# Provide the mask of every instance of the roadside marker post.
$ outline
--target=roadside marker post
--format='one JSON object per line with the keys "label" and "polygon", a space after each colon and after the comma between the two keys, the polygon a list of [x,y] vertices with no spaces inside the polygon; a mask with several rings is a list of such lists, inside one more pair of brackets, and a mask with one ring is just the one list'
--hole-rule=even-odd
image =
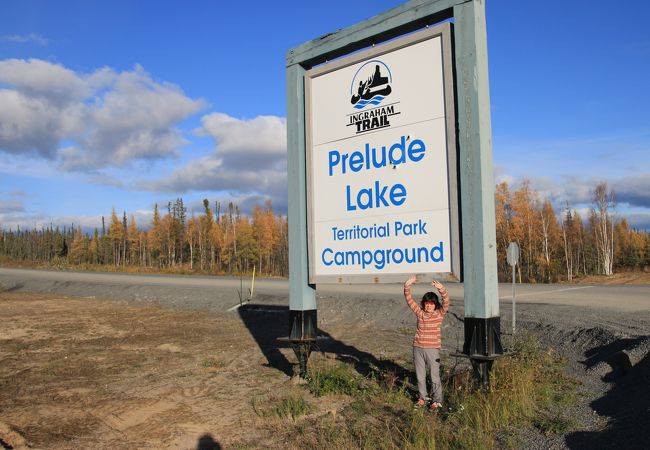
{"label": "roadside marker post", "polygon": [[507,252],[507,260],[508,264],[512,266],[512,332],[514,336],[516,329],[516,312],[515,289],[515,268],[518,262],[520,252],[518,243],[515,242],[511,242],[508,247]]}
{"label": "roadside marker post", "polygon": [[249,296],[248,301],[251,301],[254,295],[254,289],[255,275],[256,265],[254,265],[253,268],[251,283],[251,287],[249,290]]}
{"label": "roadside marker post", "polygon": [[[289,301],[289,336],[282,339],[291,343],[299,360],[301,377],[307,375],[307,361],[317,334],[316,283],[396,282],[413,273],[464,282],[465,339],[461,356],[469,358],[477,376],[487,384],[493,360],[502,355],[498,294],[491,127],[484,0],[413,0],[351,27],[323,36],[289,50],[286,59],[287,89],[287,123],[289,259],[290,284]],[[345,79],[354,104],[360,99],[365,100],[371,87],[385,96],[392,95],[390,90],[376,83],[377,79],[392,81],[389,67],[373,55],[384,58],[393,46],[399,49],[400,43],[431,26],[450,27],[450,51],[443,50],[443,78],[452,73],[453,93],[443,94],[443,117],[448,121],[433,133],[432,127],[416,128],[413,124],[405,128],[422,130],[432,141],[444,135],[447,140],[435,146],[448,148],[438,156],[447,159],[448,192],[432,188],[424,194],[403,184],[404,176],[422,166],[416,164],[432,146],[410,133],[400,137],[397,128],[389,128],[389,120],[397,123],[409,114],[385,107],[383,117],[350,114],[349,129],[361,136],[379,136],[395,129],[394,136],[383,142],[356,141],[339,134],[341,123],[329,125],[330,116],[341,116],[337,105],[332,106],[326,92],[338,96],[339,90],[327,91],[331,80]],[[322,245],[323,228],[332,231],[330,240],[337,240],[337,232],[358,229],[381,235],[384,229],[379,220],[358,213],[383,208],[393,214],[396,231],[401,206],[412,191],[408,206],[416,202],[448,197],[449,203],[442,208],[449,224],[439,245],[429,244],[428,269],[418,269],[402,266],[393,253],[393,272],[377,263],[378,256],[389,258],[375,246],[372,251],[354,250],[368,260],[369,270],[362,272],[336,267],[343,257],[351,252]],[[328,148],[317,154],[314,150],[322,142],[339,142],[343,147],[345,138],[357,143],[353,149],[390,147],[410,154],[409,164],[391,164],[393,170],[379,174],[379,165],[371,166],[360,152],[349,152],[348,166],[344,166],[346,153],[330,150],[329,161],[322,159]],[[336,220],[356,214],[356,223],[344,226],[324,225],[333,199],[321,193],[347,184],[347,206]],[[374,74],[349,76],[347,61],[371,48],[377,49],[364,64],[373,63]],[[430,54],[410,61],[414,68],[405,75],[413,76],[425,69],[432,59]],[[432,215],[419,222],[419,231],[428,230],[446,220],[434,220]],[[362,177],[368,172],[389,181],[391,186]],[[323,161],[329,169],[315,174],[308,171]],[[344,181],[338,185],[331,180],[337,175],[364,182]],[[315,111],[328,111],[322,116],[327,126],[313,116]],[[444,260],[444,269],[435,269],[435,264]],[[322,194],[313,202],[314,189]],[[382,157],[373,154],[372,165]],[[425,181],[438,180],[437,174]],[[357,242],[345,241],[345,245],[351,246]],[[432,83],[424,81],[419,86],[427,86]],[[423,179],[419,173],[411,179]],[[420,41],[407,44],[416,47]]]}

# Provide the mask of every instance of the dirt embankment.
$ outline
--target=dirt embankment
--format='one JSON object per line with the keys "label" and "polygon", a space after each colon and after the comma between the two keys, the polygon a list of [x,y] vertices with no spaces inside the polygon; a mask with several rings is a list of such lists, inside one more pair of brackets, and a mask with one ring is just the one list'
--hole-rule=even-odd
{"label": "dirt embankment", "polygon": [[572,281],[573,283],[588,284],[650,284],[650,271],[646,270],[642,271],[634,271],[618,272],[608,276],[602,275],[593,275],[577,278]]}

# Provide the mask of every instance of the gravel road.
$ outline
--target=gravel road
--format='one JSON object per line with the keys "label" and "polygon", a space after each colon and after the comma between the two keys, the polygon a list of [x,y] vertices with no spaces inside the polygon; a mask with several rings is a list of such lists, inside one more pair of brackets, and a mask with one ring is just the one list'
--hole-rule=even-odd
{"label": "gravel road", "polygon": [[[648,354],[650,347],[650,285],[568,285],[516,285],[517,330],[530,330],[538,334],[545,343],[555,348],[567,360],[567,371],[580,381],[578,404],[569,412],[579,425],[567,435],[544,436],[535,430],[524,430],[526,448],[648,448],[650,441],[650,364]],[[115,299],[181,309],[199,309],[223,314],[249,298],[250,280],[228,277],[174,276],[65,272],[0,268],[0,290],[32,292],[111,300]],[[365,327],[370,334],[373,328],[400,331],[413,329],[413,316],[404,304],[400,285],[331,285],[317,289],[319,328],[327,331],[329,326]],[[453,352],[463,346],[463,284],[450,284],[451,307],[444,331],[446,352]],[[288,281],[281,279],[256,279],[254,294],[249,306],[262,307],[288,306]],[[504,284],[499,286],[501,327],[505,340],[511,331],[511,284]],[[424,285],[415,285],[414,296],[422,295],[428,288]]]}
{"label": "gravel road", "polygon": [[[251,278],[157,275],[81,272],[0,268],[0,282],[6,289],[44,293],[54,293],[72,296],[151,301],[155,301],[172,306],[219,311],[226,310],[239,301],[239,292],[243,292],[243,298],[248,300]],[[515,303],[590,307],[621,312],[644,313],[650,312],[650,285],[552,285],[516,284]],[[317,287],[317,298],[339,298],[354,302],[358,298],[381,300],[401,297],[401,284],[358,284],[354,285],[325,285]],[[274,297],[276,302],[288,304],[288,279],[257,278],[254,284],[254,293],[259,297]],[[512,285],[505,283],[499,285],[499,294],[502,306],[507,306],[512,303]],[[463,283],[450,283],[448,287],[451,297],[455,299],[463,299]]]}

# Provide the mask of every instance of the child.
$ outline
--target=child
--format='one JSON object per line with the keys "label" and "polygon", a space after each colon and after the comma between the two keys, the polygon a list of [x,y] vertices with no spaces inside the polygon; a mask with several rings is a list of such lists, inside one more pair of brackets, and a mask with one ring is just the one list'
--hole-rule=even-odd
{"label": "child", "polygon": [[433,412],[442,407],[443,395],[439,372],[441,340],[441,328],[443,319],[449,308],[449,296],[447,290],[442,283],[434,280],[431,284],[438,290],[441,299],[433,292],[428,292],[422,297],[421,305],[417,305],[411,296],[410,287],[416,280],[416,276],[411,276],[404,284],[404,295],[408,305],[417,317],[417,329],[413,343],[413,356],[418,385],[419,397],[415,405],[419,409],[426,404],[427,391],[426,386],[426,366],[429,366],[432,382],[432,402],[430,407]]}

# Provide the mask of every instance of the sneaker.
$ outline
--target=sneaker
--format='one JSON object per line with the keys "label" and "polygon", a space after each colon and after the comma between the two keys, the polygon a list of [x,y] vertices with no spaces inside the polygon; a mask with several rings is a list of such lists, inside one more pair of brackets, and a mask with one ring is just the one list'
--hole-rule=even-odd
{"label": "sneaker", "polygon": [[434,412],[442,409],[442,404],[438,402],[432,402],[430,406],[430,411]]}
{"label": "sneaker", "polygon": [[424,399],[420,398],[415,402],[414,407],[416,409],[420,409],[422,408],[426,405],[426,401]]}

